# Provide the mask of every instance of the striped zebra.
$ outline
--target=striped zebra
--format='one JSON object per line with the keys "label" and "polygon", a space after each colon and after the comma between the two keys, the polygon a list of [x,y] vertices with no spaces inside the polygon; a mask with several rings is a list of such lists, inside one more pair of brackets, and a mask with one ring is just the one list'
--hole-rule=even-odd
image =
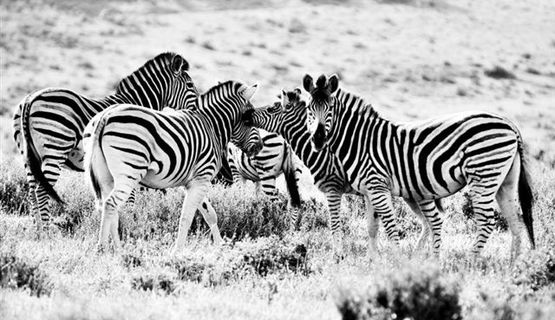
{"label": "striped zebra", "polygon": [[[298,189],[298,178],[302,172],[294,163],[294,155],[290,145],[278,134],[260,130],[260,134],[263,144],[263,148],[256,156],[250,157],[238,147],[232,144],[228,145],[228,160],[233,182],[249,180],[255,182],[257,193],[261,192],[268,196],[271,200],[277,200],[278,192],[276,186],[276,179],[282,172],[285,178],[287,189],[290,195],[289,205],[294,208],[300,207],[301,201]],[[292,208],[290,217],[291,226],[297,226],[300,222],[298,219],[298,211]]]}
{"label": "striped zebra", "polygon": [[130,103],[157,110],[161,109],[165,106],[186,107],[195,99],[198,94],[193,82],[188,74],[189,64],[182,56],[174,53],[163,53],[148,61],[141,67],[120,81],[114,94],[100,99],[89,98],[67,89],[49,88],[39,90],[26,96],[17,107],[13,117],[14,139],[23,158],[30,188],[29,197],[31,212],[35,214],[37,223],[44,230],[48,230],[50,222],[49,204],[50,198],[62,202],[55,190],[54,186],[58,180],[62,168],[83,172],[83,158],[82,137],[85,126],[92,117],[112,104],[121,103]]}
{"label": "striped zebra", "polygon": [[187,195],[182,208],[177,240],[172,250],[173,254],[181,250],[195,212],[201,203],[206,211],[201,210],[210,228],[216,245],[222,241],[217,224],[217,218],[211,205],[204,198],[212,180],[220,168],[229,142],[234,142],[249,154],[256,154],[262,146],[260,136],[252,134],[253,127],[244,125],[243,117],[253,108],[249,101],[255,93],[257,86],[247,86],[238,82],[228,81],[215,86],[199,96],[195,102],[194,110],[172,111],[157,111],[127,104],[115,105],[94,117],[85,129],[85,167],[88,172],[87,176],[95,192],[97,207],[102,213],[102,219],[98,247],[101,251],[107,244],[110,233],[117,251],[120,247],[120,241],[117,233],[118,223],[118,210],[126,201],[133,190],[140,185],[152,188],[165,188],[182,186],[187,189]]}
{"label": "striped zebra", "polygon": [[[533,198],[524,158],[524,145],[519,130],[508,120],[497,115],[481,112],[467,112],[440,117],[421,122],[397,123],[382,118],[371,105],[365,103],[363,99],[338,88],[339,82],[336,74],[327,79],[324,74],[318,78],[315,84],[310,76],[306,75],[303,80],[303,87],[312,97],[307,107],[308,129],[314,147],[319,150],[327,146],[340,159],[351,185],[360,192],[369,195],[376,212],[382,217],[389,237],[398,241],[398,231],[393,224],[391,195],[399,196],[417,203],[431,225],[434,250],[438,254],[441,241],[441,219],[433,200],[451,195],[468,185],[479,233],[472,250],[475,255],[479,254],[491,233],[494,226],[494,200],[496,200],[509,225],[512,235],[511,259],[516,258],[520,252],[520,235],[522,227],[526,227],[531,245],[535,247],[532,212]],[[519,201],[524,222],[519,219]]]}
{"label": "striped zebra", "polygon": [[[270,106],[256,109],[252,116],[253,125],[262,129],[280,134],[291,146],[296,154],[310,170],[317,188],[325,194],[328,205],[331,233],[337,234],[341,227],[340,210],[342,194],[352,194],[363,195],[354,189],[348,181],[346,173],[340,161],[331,151],[326,148],[318,151],[311,145],[309,133],[304,130],[303,123],[307,120],[306,104],[301,98],[300,88],[293,91],[282,90],[281,101]],[[409,206],[421,220],[423,226],[417,247],[421,247],[428,236],[427,223],[415,202],[407,201]],[[370,201],[366,200],[366,215],[374,216],[374,211]],[[374,233],[378,231],[371,229],[369,233]],[[371,227],[377,229],[377,225]]]}

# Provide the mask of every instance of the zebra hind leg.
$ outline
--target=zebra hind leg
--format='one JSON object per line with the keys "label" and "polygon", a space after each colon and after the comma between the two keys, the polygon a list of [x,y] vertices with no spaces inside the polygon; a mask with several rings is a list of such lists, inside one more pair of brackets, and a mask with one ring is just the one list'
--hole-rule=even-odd
{"label": "zebra hind leg", "polygon": [[210,228],[213,240],[215,245],[219,246],[224,242],[217,224],[217,217],[216,213],[214,209],[210,203],[207,198],[204,198],[201,205],[199,209],[204,219]]}
{"label": "zebra hind leg", "polygon": [[369,239],[368,250],[370,257],[375,256],[379,254],[377,242],[377,237],[379,226],[379,222],[378,217],[375,211],[371,201],[370,197],[366,196],[365,199],[366,212],[368,231]]}
{"label": "zebra hind leg", "polygon": [[428,220],[423,214],[421,210],[419,205],[414,201],[405,199],[405,201],[412,211],[417,217],[420,221],[421,227],[421,231],[415,247],[415,251],[421,251],[424,246],[430,234],[430,230],[431,228]]}
{"label": "zebra hind leg", "polygon": [[[438,256],[441,245],[441,233],[442,225],[443,221],[441,217],[438,209],[434,200],[425,200],[418,204],[423,216],[425,217],[425,220],[431,230],[432,236],[432,243],[433,251],[434,255]],[[423,240],[424,235],[421,235],[421,239],[419,241],[419,245],[421,246],[420,242]],[[423,226],[424,230],[428,228]]]}
{"label": "zebra hind leg", "polygon": [[501,211],[501,215],[505,217],[512,235],[511,256],[511,264],[519,256],[521,248],[521,234],[524,224],[519,218],[518,184],[520,173],[520,157],[517,155],[510,170],[498,191],[497,190],[496,199]]}
{"label": "zebra hind leg", "polygon": [[171,251],[171,255],[175,255],[183,249],[187,235],[196,211],[204,198],[205,198],[208,187],[211,182],[201,182],[191,183],[187,191],[184,202],[182,207],[177,237],[176,241]]}
{"label": "zebra hind leg", "polygon": [[[114,244],[114,249],[117,254],[121,251],[121,243],[118,230],[119,226],[119,210],[127,201],[134,188],[141,179],[133,180],[130,179],[125,181],[115,181],[113,188],[108,194],[107,196],[102,196],[103,200],[99,200],[102,202],[102,216],[98,246],[98,251],[103,251],[108,245],[109,236],[111,236]],[[104,194],[104,189],[102,193]]]}

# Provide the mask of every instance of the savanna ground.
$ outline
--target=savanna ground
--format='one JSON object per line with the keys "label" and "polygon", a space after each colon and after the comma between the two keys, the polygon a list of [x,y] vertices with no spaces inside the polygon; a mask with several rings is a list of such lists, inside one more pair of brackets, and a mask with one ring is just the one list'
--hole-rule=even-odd
{"label": "savanna ground", "polygon": [[[552,1],[340,1],[260,0],[234,1],[167,0],[162,1],[0,1],[0,115],[0,319],[154,319],[161,318],[226,319],[390,319],[408,317],[416,319],[552,319],[555,309],[555,5]],[[67,173],[57,187],[67,204],[54,210],[62,230],[48,239],[37,240],[32,218],[28,217],[22,164],[11,137],[11,110],[26,93],[48,86],[67,87],[91,96],[108,95],[119,79],[162,51],[176,51],[191,62],[191,75],[201,90],[221,80],[238,79],[261,85],[254,104],[263,105],[273,102],[280,89],[297,87],[304,74],[339,73],[342,85],[368,98],[382,114],[404,121],[476,108],[505,115],[519,125],[528,147],[536,201],[534,213],[537,249],[531,253],[528,249],[514,266],[509,265],[510,236],[501,222],[478,259],[474,261],[469,252],[476,233],[463,192],[446,200],[443,248],[439,259],[423,252],[413,253],[419,226],[404,204],[395,203],[403,236],[400,247],[393,246],[380,232],[380,255],[372,258],[366,254],[367,233],[361,201],[353,197],[344,202],[344,260],[336,261],[331,252],[324,197],[311,185],[308,174],[302,182],[304,220],[297,232],[288,231],[285,221],[285,196],[275,205],[255,196],[252,183],[227,189],[216,185],[208,194],[219,215],[220,225],[229,243],[219,249],[212,246],[206,229],[199,220],[182,255],[173,259],[167,254],[174,239],[183,192],[171,189],[166,196],[152,191],[141,194],[135,206],[127,206],[123,214],[125,246],[123,256],[95,254],[99,217],[92,214],[92,195],[80,174]]]}

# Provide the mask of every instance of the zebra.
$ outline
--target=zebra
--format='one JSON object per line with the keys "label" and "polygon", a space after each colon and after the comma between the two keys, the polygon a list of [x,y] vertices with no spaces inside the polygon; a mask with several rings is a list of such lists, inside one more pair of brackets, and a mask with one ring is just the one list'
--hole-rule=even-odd
{"label": "zebra", "polygon": [[[468,185],[476,220],[479,231],[472,250],[473,256],[478,256],[492,231],[494,224],[494,200],[496,200],[509,225],[512,235],[511,262],[520,254],[521,227],[526,227],[532,250],[535,246],[532,214],[533,196],[527,170],[522,137],[517,127],[504,117],[484,112],[464,112],[411,123],[396,123],[381,117],[374,108],[359,97],[339,88],[338,76],[332,75],[329,79],[322,74],[315,83],[309,75],[304,75],[303,88],[310,93],[311,99],[307,107],[307,127],[314,147],[319,150],[326,146],[335,153],[344,167],[348,180],[355,189],[369,196],[376,211],[383,219],[389,237],[398,242],[399,236],[393,223],[391,198],[392,194],[416,202],[430,223],[434,252],[439,255],[441,222],[434,200],[451,195]],[[523,223],[518,217],[518,201],[523,212]]]}
{"label": "zebra", "polygon": [[262,147],[259,135],[253,140],[252,130],[257,130],[250,126],[246,126],[243,119],[253,107],[249,101],[257,90],[257,85],[248,86],[236,81],[227,81],[211,88],[206,92],[198,96],[194,110],[172,111],[157,111],[127,104],[114,105],[94,117],[85,129],[85,160],[86,176],[95,193],[97,209],[101,211],[102,216],[98,246],[100,252],[106,247],[110,233],[117,252],[120,247],[120,241],[117,233],[119,209],[138,185],[154,188],[165,188],[182,186],[187,189],[187,195],[182,208],[177,239],[172,250],[173,255],[180,251],[184,243],[195,212],[201,202],[207,213],[201,210],[211,230],[215,244],[223,242],[217,224],[217,218],[212,207],[207,201],[203,201],[211,181],[220,168],[227,145],[230,141],[237,143],[246,153],[255,155]]}
{"label": "zebra", "polygon": [[[353,188],[347,179],[347,175],[338,157],[327,148],[318,151],[310,144],[310,135],[304,130],[302,124],[307,120],[306,103],[301,98],[301,90],[297,88],[292,91],[281,90],[281,101],[267,107],[255,109],[251,119],[253,125],[267,131],[279,133],[289,143],[296,154],[308,168],[313,176],[315,185],[325,196],[328,204],[330,227],[333,234],[337,234],[341,227],[340,210],[342,194],[353,194],[363,196]],[[415,202],[406,201],[409,206],[421,220],[423,227],[416,247],[421,248],[428,236],[429,231],[424,217]],[[374,211],[370,201],[366,200],[366,215],[374,215]],[[370,235],[375,234],[376,230],[369,230]],[[368,227],[377,228],[377,225]]]}
{"label": "zebra", "polygon": [[273,201],[277,200],[276,178],[283,172],[287,188],[290,195],[289,207],[292,207],[290,218],[291,226],[298,226],[300,222],[298,218],[298,212],[296,208],[300,207],[301,201],[298,189],[298,185],[299,177],[302,172],[300,168],[295,165],[293,151],[288,143],[280,135],[263,130],[259,130],[263,145],[262,149],[255,157],[250,157],[238,147],[232,144],[228,146],[228,160],[233,182],[249,180],[255,182],[257,193],[261,191]]}
{"label": "zebra", "polygon": [[92,117],[112,104],[121,103],[130,103],[157,110],[167,106],[186,109],[195,99],[198,94],[196,87],[188,73],[190,63],[178,54],[169,52],[160,54],[149,60],[141,67],[118,83],[115,93],[100,99],[92,99],[67,89],[57,88],[46,88],[27,95],[18,105],[13,115],[13,137],[23,158],[28,183],[30,187],[29,198],[32,213],[36,216],[37,228],[48,231],[50,223],[49,202],[51,198],[56,201],[62,202],[54,187],[63,168],[83,172],[83,154],[82,139],[84,127]]}

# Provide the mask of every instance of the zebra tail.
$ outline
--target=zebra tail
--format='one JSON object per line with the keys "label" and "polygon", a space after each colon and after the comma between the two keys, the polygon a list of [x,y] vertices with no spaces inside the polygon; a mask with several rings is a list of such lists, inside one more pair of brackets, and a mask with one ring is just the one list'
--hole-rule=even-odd
{"label": "zebra tail", "polygon": [[32,174],[40,185],[52,199],[59,203],[64,203],[51,184],[46,178],[42,169],[42,160],[40,155],[39,155],[31,135],[29,123],[31,105],[34,100],[34,96],[29,96],[24,102],[23,106],[21,122],[24,140],[26,145],[25,152],[25,160]]}
{"label": "zebra tail", "polygon": [[518,188],[519,199],[521,207],[523,214],[523,220],[526,227],[529,238],[531,243],[532,249],[535,249],[535,242],[533,226],[533,220],[532,211],[534,199],[527,167],[527,162],[525,158],[524,149],[521,141],[519,141],[520,146],[519,150],[521,161],[521,167]]}
{"label": "zebra tail", "polygon": [[97,199],[102,199],[101,187],[97,175],[94,170],[95,157],[101,156],[102,158],[101,160],[105,162],[105,157],[102,148],[102,138],[107,120],[105,117],[106,112],[104,112],[98,117],[100,117],[98,121],[91,134],[91,146],[89,150],[86,151],[90,153],[87,158],[89,159],[88,168],[91,184],[95,193]]}
{"label": "zebra tail", "polygon": [[297,182],[296,177],[296,166],[295,168],[293,157],[290,151],[289,145],[285,144],[285,149],[284,154],[285,158],[284,175],[286,181],[286,185],[291,199],[291,205],[294,207],[301,207],[301,201]]}
{"label": "zebra tail", "polygon": [[442,214],[444,211],[443,203],[442,203],[441,199],[437,198],[439,199],[435,199],[434,201],[437,208]]}

